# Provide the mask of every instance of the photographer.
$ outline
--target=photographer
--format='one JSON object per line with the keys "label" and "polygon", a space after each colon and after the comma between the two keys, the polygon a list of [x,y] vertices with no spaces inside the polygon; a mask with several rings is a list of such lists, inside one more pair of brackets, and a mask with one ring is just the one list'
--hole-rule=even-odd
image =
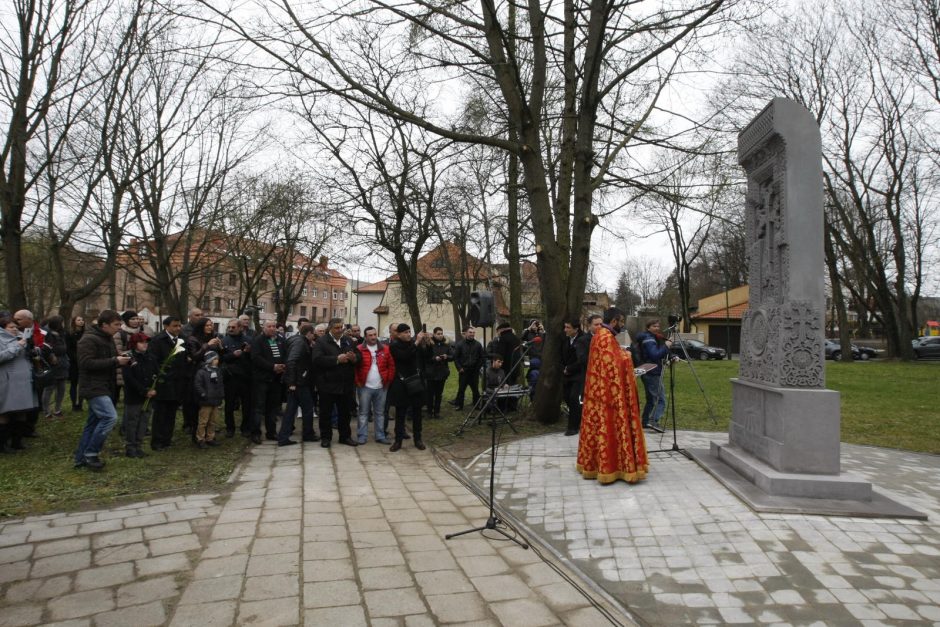
{"label": "photographer", "polygon": [[666,393],[662,382],[663,362],[670,354],[671,340],[666,339],[660,332],[661,325],[659,320],[653,319],[646,323],[645,331],[638,334],[636,339],[643,361],[657,364],[656,368],[642,375],[645,391],[646,401],[642,414],[642,426],[659,432],[663,431],[660,421],[665,412],[666,406]]}
{"label": "photographer", "polygon": [[545,331],[542,323],[535,318],[522,334],[521,342],[530,344],[528,355],[530,359],[535,358],[541,359],[542,347],[542,342],[533,342],[536,338],[540,338],[544,341],[545,335]]}

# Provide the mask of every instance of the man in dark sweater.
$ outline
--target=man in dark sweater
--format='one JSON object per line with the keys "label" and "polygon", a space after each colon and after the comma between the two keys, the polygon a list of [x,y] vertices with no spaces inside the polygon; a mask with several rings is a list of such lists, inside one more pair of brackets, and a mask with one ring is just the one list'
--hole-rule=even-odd
{"label": "man in dark sweater", "polygon": [[277,334],[276,321],[270,320],[265,322],[260,333],[253,339],[251,347],[251,356],[254,405],[254,413],[252,417],[251,440],[257,444],[261,444],[261,426],[263,418],[266,440],[276,440],[277,416],[281,401],[282,376],[286,370],[286,347],[283,340]]}
{"label": "man in dark sweater", "polygon": [[122,323],[120,315],[114,310],[103,310],[98,317],[98,324],[85,333],[77,345],[81,395],[88,400],[89,412],[81,438],[74,455],[75,466],[97,471],[103,469],[104,463],[100,458],[100,452],[117,419],[117,413],[112,400],[115,390],[117,368],[129,364],[130,357],[118,354],[112,337],[120,330]]}
{"label": "man in dark sweater", "polygon": [[455,399],[449,402],[458,410],[463,410],[466,389],[469,385],[471,391],[474,405],[478,402],[480,394],[479,387],[479,381],[480,371],[484,363],[483,347],[475,338],[475,328],[470,326],[465,329],[462,339],[455,344],[453,359],[458,372],[458,391]]}

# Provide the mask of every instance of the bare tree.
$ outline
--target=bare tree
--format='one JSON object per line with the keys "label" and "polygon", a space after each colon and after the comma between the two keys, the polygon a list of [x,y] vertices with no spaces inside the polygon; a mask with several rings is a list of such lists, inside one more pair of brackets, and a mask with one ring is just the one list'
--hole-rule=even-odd
{"label": "bare tree", "polygon": [[[895,42],[862,12],[863,7],[833,3],[818,16],[794,15],[753,34],[746,52],[738,61],[737,71],[752,77],[726,93],[736,101],[727,110],[750,107],[753,114],[772,95],[785,95],[807,106],[822,128],[824,179],[827,196],[826,228],[833,245],[827,248],[830,283],[835,290],[842,286],[882,324],[890,352],[904,358],[912,358],[910,339],[916,328],[916,307],[924,280],[924,259],[932,244],[936,218],[931,209],[936,183],[928,174],[922,129],[926,118],[913,76],[897,70],[886,53]],[[848,330],[843,328],[842,343],[848,344]]]}
{"label": "bare tree", "polygon": [[[13,309],[27,307],[21,245],[23,234],[35,217],[28,198],[51,164],[55,162],[67,136],[67,126],[73,122],[80,111],[73,110],[66,116],[62,109],[82,100],[84,92],[96,89],[96,79],[86,75],[86,67],[98,51],[95,45],[97,22],[109,3],[89,0],[13,0],[11,12],[4,11],[10,18],[0,33],[0,92],[3,98],[5,135],[0,153],[0,237],[3,247],[8,305]],[[59,123],[66,125],[42,151],[33,147],[41,137],[48,118],[54,111],[59,114]]]}
{"label": "bare tree", "polygon": [[[720,19],[731,0],[701,0],[672,8],[657,7],[644,14],[634,2],[613,5],[597,2],[582,4],[567,0],[560,6],[498,4],[485,0],[477,6],[468,4],[434,5],[419,1],[389,5],[379,2],[360,2],[317,15],[302,13],[299,5],[282,0],[276,8],[264,3],[265,23],[278,26],[257,31],[206,0],[201,6],[269,55],[282,69],[303,83],[306,92],[337,96],[455,141],[491,145],[519,157],[522,180],[532,217],[541,288],[549,328],[561,329],[564,318],[580,312],[590,256],[591,235],[598,221],[592,206],[594,191],[603,184],[613,158],[625,148],[659,94],[648,87],[670,72],[679,43],[691,40],[704,26]],[[471,89],[489,95],[508,121],[505,133],[484,134],[454,126],[434,112],[414,106],[416,88],[437,85],[448,77],[460,79]],[[540,420],[557,421],[561,386],[560,361],[562,333],[553,333],[547,338],[535,409]],[[378,87],[370,78],[390,56],[401,60],[404,72]],[[602,162],[597,162],[599,130],[612,129],[620,139]],[[371,35],[368,47],[345,46],[350,22]],[[547,126],[558,128],[550,141],[561,148],[553,160],[546,141]]]}

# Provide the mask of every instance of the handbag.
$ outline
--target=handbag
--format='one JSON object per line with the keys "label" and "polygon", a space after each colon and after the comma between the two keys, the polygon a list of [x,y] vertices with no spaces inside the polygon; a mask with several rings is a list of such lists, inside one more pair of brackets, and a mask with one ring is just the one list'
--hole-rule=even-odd
{"label": "handbag", "polygon": [[422,394],[425,392],[424,383],[419,373],[417,373],[406,377],[402,377],[401,380],[409,396],[414,396]]}
{"label": "handbag", "polygon": [[54,374],[52,366],[43,358],[39,356],[37,363],[34,363],[32,374],[32,382],[35,389],[40,389],[54,383]]}

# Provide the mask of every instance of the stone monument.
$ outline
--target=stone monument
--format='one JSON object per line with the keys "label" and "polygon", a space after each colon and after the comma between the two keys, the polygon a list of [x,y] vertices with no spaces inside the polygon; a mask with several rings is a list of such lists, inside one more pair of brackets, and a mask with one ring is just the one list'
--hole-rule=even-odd
{"label": "stone monument", "polygon": [[[747,174],[746,231],[749,265],[749,309],[743,317],[739,377],[732,380],[732,413],[728,444],[713,442],[709,451],[692,451],[692,456],[756,509],[878,515],[885,498],[874,492],[869,482],[840,473],[840,400],[838,392],[825,389],[824,334],[825,326],[823,188],[820,130],[810,112],[794,101],[776,97],[738,136],[738,159]],[[917,515],[913,511],[888,501],[907,512],[892,510],[891,515]]]}

